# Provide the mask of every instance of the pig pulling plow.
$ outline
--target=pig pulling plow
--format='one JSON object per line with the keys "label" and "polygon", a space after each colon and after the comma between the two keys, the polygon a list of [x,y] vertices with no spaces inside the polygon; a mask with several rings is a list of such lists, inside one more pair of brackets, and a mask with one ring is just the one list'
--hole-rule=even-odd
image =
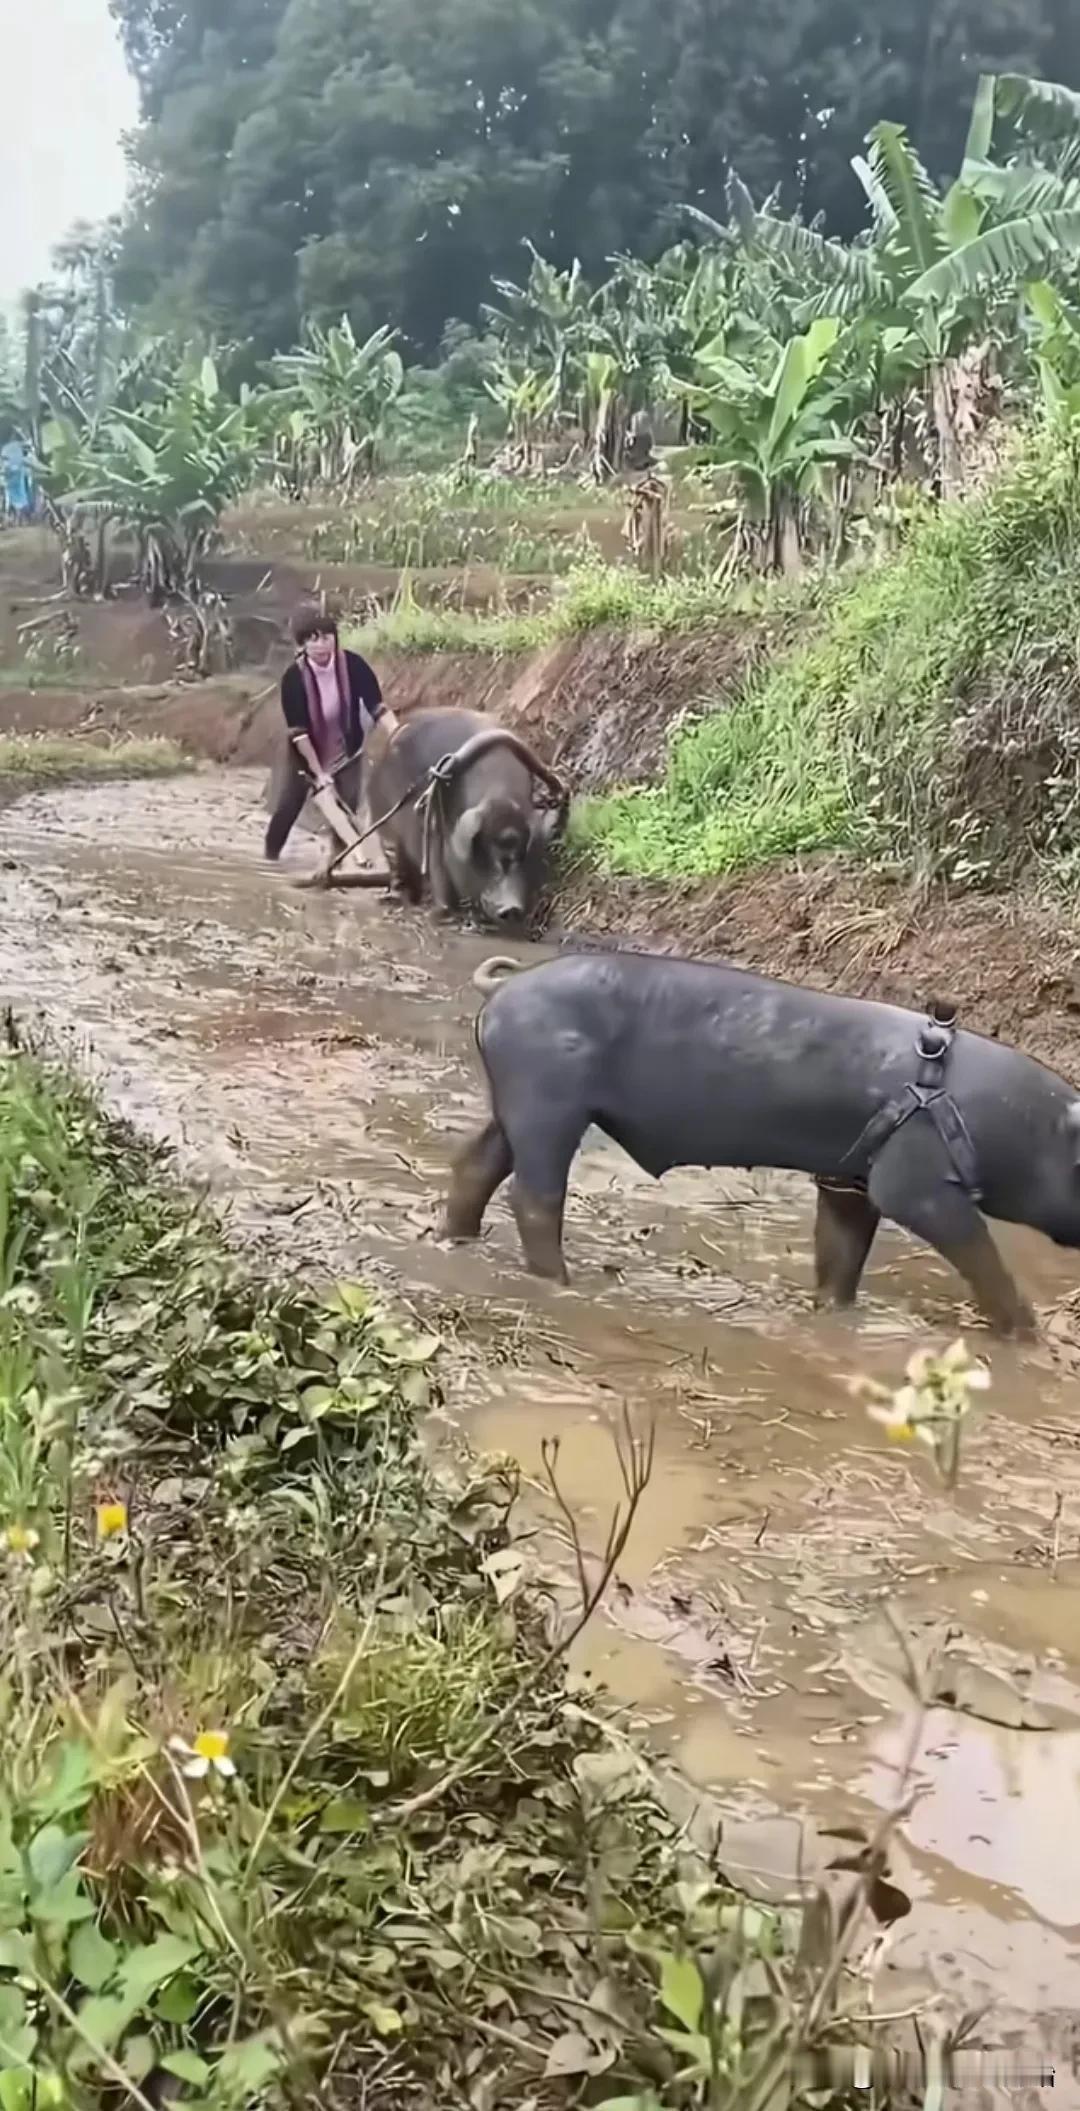
{"label": "pig pulling plow", "polygon": [[[494,726],[473,736],[458,749],[449,751],[413,781],[386,811],[362,830],[332,784],[313,794],[313,802],[341,846],[313,876],[293,883],[301,887],[329,886],[336,875],[340,884],[365,888],[389,888],[393,878],[387,867],[345,872],[340,869],[369,838],[376,834],[412,801],[423,818],[423,879],[429,879],[433,836],[444,836],[447,824],[444,803],[445,790],[485,753],[502,746],[522,760],[550,795],[558,810],[566,812],[570,796],[562,780],[511,732]],[[351,758],[345,758],[331,775],[344,768]]]}

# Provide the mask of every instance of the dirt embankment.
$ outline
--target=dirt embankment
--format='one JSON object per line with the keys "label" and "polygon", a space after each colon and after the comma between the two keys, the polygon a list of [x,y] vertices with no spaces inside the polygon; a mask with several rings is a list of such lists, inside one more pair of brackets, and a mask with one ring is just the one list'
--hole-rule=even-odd
{"label": "dirt embankment", "polygon": [[564,773],[577,791],[594,792],[620,784],[645,784],[661,771],[668,736],[683,713],[720,707],[769,648],[763,629],[741,618],[686,637],[659,639],[604,628],[581,639],[562,640],[534,654],[500,659],[472,654],[386,655],[379,670],[396,709],[408,710],[431,704],[467,705],[496,715]]}
{"label": "dirt embankment", "polygon": [[[0,729],[101,734],[160,732],[197,758],[247,765],[270,763],[281,732],[276,683],[290,652],[289,621],[296,604],[322,587],[353,613],[390,602],[401,574],[392,568],[323,563],[289,553],[229,554],[207,563],[207,583],[226,594],[239,672],[199,683],[177,683],[174,646],[161,614],[121,588],[103,601],[62,601],[56,545],[43,529],[0,539],[0,666],[18,666],[39,621],[41,660],[23,689],[8,673],[0,690]],[[388,699],[399,713],[429,705],[465,705],[491,712],[520,733],[581,792],[647,781],[660,770],[671,725],[686,711],[721,707],[752,667],[778,648],[793,619],[752,620],[740,614],[684,637],[663,638],[604,628],[530,654],[383,652],[377,668]],[[423,574],[424,600],[436,603],[453,593],[455,606],[492,606],[498,581],[474,571]],[[54,688],[48,685],[48,655],[61,602],[68,656]],[[516,580],[509,599],[528,598],[529,580]],[[505,579],[496,598],[507,601]]]}
{"label": "dirt embankment", "polygon": [[[491,713],[520,733],[581,792],[649,781],[662,766],[666,740],[683,712],[719,707],[768,648],[762,629],[735,619],[690,637],[659,640],[607,629],[554,644],[534,654],[502,657],[476,653],[380,654],[377,666],[385,695],[399,715],[430,705],[465,705]],[[196,758],[251,766],[271,762],[281,733],[277,675],[289,652],[284,620],[276,624],[276,654],[235,674],[183,685],[163,677],[120,686],[123,668],[144,662],[122,657],[135,610],[107,603],[91,613],[108,620],[110,652],[98,652],[107,669],[97,680],[78,661],[61,687],[5,685],[0,691],[0,729],[23,732],[162,733]]]}
{"label": "dirt embankment", "polygon": [[701,957],[718,956],[750,969],[917,1008],[938,1000],[954,1003],[964,1026],[1015,1043],[1080,1084],[1080,936],[1065,914],[1027,898],[938,891],[927,897],[841,858],[822,857],[723,882],[681,885],[598,879],[594,872],[574,872],[559,901],[563,929],[594,941],[639,945]]}

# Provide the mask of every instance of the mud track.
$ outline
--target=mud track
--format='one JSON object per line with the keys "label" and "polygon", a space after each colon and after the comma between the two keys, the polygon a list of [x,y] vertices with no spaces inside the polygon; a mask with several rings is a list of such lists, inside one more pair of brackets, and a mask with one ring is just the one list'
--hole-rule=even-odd
{"label": "mud track", "polygon": [[[1074,2102],[1061,2069],[1061,2035],[1080,2006],[1080,1394],[1068,1297],[1078,1271],[1032,1236],[1003,1236],[1002,1246],[1053,1324],[1039,1348],[1022,1352],[993,1346],[958,1304],[958,1283],[939,1262],[899,1234],[882,1234],[855,1319],[817,1317],[808,1294],[812,1205],[805,1183],[784,1178],[682,1174],[653,1185],[608,1141],[592,1133],[576,1168],[566,1230],[574,1286],[563,1292],[525,1279],[504,1201],[477,1250],[445,1249],[434,1236],[436,1205],[450,1151],[483,1105],[472,1049],[472,969],[491,944],[370,896],[298,894],[287,884],[314,856],[303,836],[277,874],[260,865],[263,772],[205,772],[163,783],[62,791],[23,799],[0,816],[0,1000],[70,1033],[115,1105],[172,1143],[280,1265],[364,1273],[457,1333],[447,1422],[476,1449],[511,1452],[535,1476],[543,1437],[559,1436],[564,1488],[594,1542],[603,1538],[615,1483],[609,1430],[623,1408],[657,1423],[657,1471],[610,1610],[576,1668],[584,1681],[601,1679],[694,1781],[717,1790],[732,1815],[725,1852],[762,1889],[784,1884],[820,1826],[873,1820],[890,1803],[909,1712],[883,1604],[917,1637],[944,1625],[977,1669],[974,1711],[929,1714],[917,1764],[921,1792],[893,1869],[916,1909],[892,1934],[881,2000],[902,2008],[909,1969],[931,1959],[935,1986],[972,2002],[996,1998],[1029,2049],[1041,2031],[1058,2035],[1057,2103]],[[954,1338],[961,1322],[994,1369],[990,1408],[970,1442],[958,1495],[944,1496],[924,1459],[887,1449],[846,1386],[855,1371],[897,1381],[914,1346]],[[1038,1709],[1051,1728],[1002,1727],[1029,1718]]]}

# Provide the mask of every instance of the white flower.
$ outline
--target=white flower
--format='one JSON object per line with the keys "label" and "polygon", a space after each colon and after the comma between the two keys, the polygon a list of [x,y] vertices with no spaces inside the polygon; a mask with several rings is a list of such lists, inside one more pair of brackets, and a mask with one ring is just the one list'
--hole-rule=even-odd
{"label": "white flower", "polygon": [[235,1777],[236,1767],[229,1753],[229,1732],[218,1730],[200,1731],[189,1746],[180,1736],[169,1739],[170,1750],[182,1760],[181,1772],[190,1779],[203,1779],[212,1772],[226,1779]]}

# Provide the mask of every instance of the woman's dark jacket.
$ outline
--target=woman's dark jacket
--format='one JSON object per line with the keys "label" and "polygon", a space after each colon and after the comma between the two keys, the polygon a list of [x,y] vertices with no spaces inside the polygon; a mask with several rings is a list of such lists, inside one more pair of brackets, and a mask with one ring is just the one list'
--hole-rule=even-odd
{"label": "woman's dark jacket", "polygon": [[[364,728],[361,705],[371,721],[377,721],[383,709],[382,693],[375,671],[359,654],[346,650],[342,655],[347,676],[348,696],[343,725],[346,753],[351,756],[359,752],[363,742]],[[304,734],[315,740],[308,705],[306,685],[298,662],[287,669],[281,684],[281,704],[290,735]]]}

